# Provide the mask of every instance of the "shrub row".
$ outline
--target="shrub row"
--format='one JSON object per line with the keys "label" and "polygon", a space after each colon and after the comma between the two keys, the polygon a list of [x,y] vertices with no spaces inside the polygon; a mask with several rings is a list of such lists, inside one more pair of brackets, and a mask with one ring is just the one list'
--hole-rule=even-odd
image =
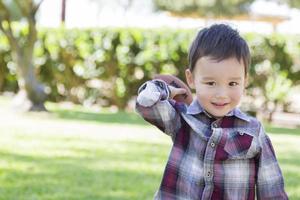
{"label": "shrub row", "polygon": [[[74,29],[70,30],[62,29],[41,29],[39,33],[38,41],[36,44],[34,61],[39,79],[45,86],[49,94],[49,100],[54,101],[68,100],[76,103],[99,104],[103,106],[116,105],[121,108],[125,107],[128,102],[135,94],[140,84],[149,79],[156,73],[172,73],[184,79],[184,71],[187,65],[187,54],[190,43],[195,36],[196,30],[184,30],[162,29],[149,30],[143,29],[92,29],[86,30]],[[265,77],[269,76],[260,65],[267,61],[271,64],[271,68],[275,68],[281,72],[285,72],[295,85],[299,79],[299,67],[295,58],[299,57],[299,37],[285,37],[277,35],[267,36],[248,33],[245,37],[251,49],[253,58],[250,72],[253,76],[250,87],[263,87]],[[16,72],[16,65],[11,60],[10,49],[4,37],[0,34],[0,91],[17,91]]]}

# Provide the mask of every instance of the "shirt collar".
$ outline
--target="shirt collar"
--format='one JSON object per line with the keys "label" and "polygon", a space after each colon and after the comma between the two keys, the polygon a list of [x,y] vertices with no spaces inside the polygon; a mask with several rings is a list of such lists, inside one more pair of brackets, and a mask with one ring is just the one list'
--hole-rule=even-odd
{"label": "shirt collar", "polygon": [[[206,111],[204,109],[196,99],[187,107],[187,114],[194,115],[201,113],[205,113],[208,117],[212,118],[212,116]],[[234,116],[238,118],[248,122],[250,121],[250,117],[248,116],[244,113],[238,108],[234,108],[233,110],[229,112],[226,116]]]}

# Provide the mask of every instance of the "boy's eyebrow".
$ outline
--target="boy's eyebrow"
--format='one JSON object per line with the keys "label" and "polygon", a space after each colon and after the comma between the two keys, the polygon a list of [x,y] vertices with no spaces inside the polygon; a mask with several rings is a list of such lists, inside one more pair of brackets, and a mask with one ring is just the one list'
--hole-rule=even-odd
{"label": "boy's eyebrow", "polygon": [[229,80],[241,80],[243,78],[239,77],[233,77],[229,78]]}
{"label": "boy's eyebrow", "polygon": [[[242,78],[240,77],[230,77],[229,80],[242,80]],[[213,77],[203,77],[202,80],[212,80],[216,78]]]}
{"label": "boy's eyebrow", "polygon": [[206,80],[211,80],[215,78],[213,77],[204,77],[201,79]]}

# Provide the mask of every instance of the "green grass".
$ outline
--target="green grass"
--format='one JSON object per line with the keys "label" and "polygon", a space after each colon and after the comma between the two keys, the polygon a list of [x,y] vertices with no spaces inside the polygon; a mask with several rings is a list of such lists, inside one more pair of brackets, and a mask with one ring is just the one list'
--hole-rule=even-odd
{"label": "green grass", "polygon": [[[55,104],[46,104],[51,112],[25,115],[11,113],[7,107],[9,100],[0,97],[0,200],[76,200],[94,200],[102,199],[113,200],[152,199],[160,181],[170,148],[171,143],[170,139],[155,128],[148,125],[134,113],[118,112],[114,113],[104,110],[97,112],[77,106],[71,109],[63,108]],[[267,127],[274,145],[285,179],[286,189],[292,199],[300,199],[300,174],[299,170],[300,164],[300,129],[286,129],[271,127]]]}

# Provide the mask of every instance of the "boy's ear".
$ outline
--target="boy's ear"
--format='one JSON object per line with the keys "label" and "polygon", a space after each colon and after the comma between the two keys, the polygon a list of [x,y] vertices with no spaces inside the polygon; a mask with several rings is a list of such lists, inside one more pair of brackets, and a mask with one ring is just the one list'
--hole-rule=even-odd
{"label": "boy's ear", "polygon": [[191,73],[190,69],[187,69],[185,70],[186,80],[188,84],[191,89],[195,89],[194,78],[192,72]]}

